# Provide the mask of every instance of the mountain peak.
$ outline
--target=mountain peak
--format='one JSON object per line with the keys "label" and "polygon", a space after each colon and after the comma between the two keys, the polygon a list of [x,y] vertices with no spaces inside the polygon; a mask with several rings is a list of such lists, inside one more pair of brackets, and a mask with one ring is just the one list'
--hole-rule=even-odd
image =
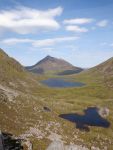
{"label": "mountain peak", "polygon": [[68,70],[76,70],[76,69],[78,70],[79,68],[74,66],[68,62],[62,59],[56,58],[49,55],[47,55],[47,56],[34,65],[32,66],[26,67],[26,69],[32,72],[38,73],[42,72],[41,73],[52,71],[53,72],[58,72]]}
{"label": "mountain peak", "polygon": [[51,58],[53,56],[48,55],[44,58]]}
{"label": "mountain peak", "polygon": [[55,59],[55,58],[49,55],[48,55],[42,60],[46,59],[47,60]]}

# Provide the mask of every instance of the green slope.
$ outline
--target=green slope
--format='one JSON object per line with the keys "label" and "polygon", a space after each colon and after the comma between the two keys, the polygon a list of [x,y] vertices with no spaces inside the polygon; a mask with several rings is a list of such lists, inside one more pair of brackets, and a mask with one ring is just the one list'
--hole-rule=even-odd
{"label": "green slope", "polygon": [[[113,111],[112,107],[113,103],[113,90],[111,86],[107,86],[108,80],[111,84],[112,75],[109,76],[95,67],[89,70],[83,72],[77,75],[71,75],[67,76],[67,79],[76,81],[80,81],[86,83],[86,86],[79,88],[74,88],[58,89],[46,87],[40,84],[41,80],[49,78],[51,76],[37,75],[31,74],[25,71],[21,65],[16,61],[8,56],[2,51],[0,51],[0,97],[0,130],[12,133],[17,136],[24,134],[30,134],[29,140],[33,143],[34,150],[40,149],[45,150],[49,143],[52,141],[48,138],[52,133],[60,135],[64,141],[68,144],[71,142],[76,144],[83,145],[90,148],[92,146],[98,147],[103,150],[106,146],[108,150],[113,150],[113,132],[112,134],[113,128],[112,124],[113,120]],[[83,114],[83,110],[90,106],[107,107],[110,111],[110,115],[106,118],[110,121],[111,125],[108,129],[97,127],[90,127],[90,132],[84,132],[79,130],[75,128],[75,124],[62,119],[57,116],[64,113],[78,113]],[[52,110],[49,112],[47,112],[42,108],[46,106]],[[55,77],[52,74],[51,77]]]}

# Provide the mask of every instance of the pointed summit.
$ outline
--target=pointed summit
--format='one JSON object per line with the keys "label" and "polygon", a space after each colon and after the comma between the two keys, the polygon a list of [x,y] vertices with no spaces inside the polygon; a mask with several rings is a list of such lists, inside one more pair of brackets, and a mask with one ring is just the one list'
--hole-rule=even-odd
{"label": "pointed summit", "polygon": [[52,56],[48,55],[44,58],[54,58]]}
{"label": "pointed summit", "polygon": [[46,56],[46,57],[41,60],[33,66],[26,67],[27,70],[35,73],[39,73],[52,72],[59,72],[69,70],[74,70],[75,72],[76,68],[78,70],[80,69],[81,71],[81,68],[76,67],[71,64],[68,62],[62,59],[60,59],[53,57],[49,55]]}
{"label": "pointed summit", "polygon": [[49,55],[48,55],[43,59],[41,60],[54,60],[55,58]]}

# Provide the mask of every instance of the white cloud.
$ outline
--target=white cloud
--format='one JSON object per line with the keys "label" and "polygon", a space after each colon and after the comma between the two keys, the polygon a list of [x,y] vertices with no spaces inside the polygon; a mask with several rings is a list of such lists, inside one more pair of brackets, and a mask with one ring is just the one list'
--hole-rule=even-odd
{"label": "white cloud", "polygon": [[108,20],[102,20],[96,24],[98,25],[96,26],[102,27],[106,27],[108,24]]}
{"label": "white cloud", "polygon": [[74,24],[78,25],[85,24],[93,22],[93,19],[91,18],[77,18],[73,19],[68,19],[63,21],[64,24],[69,24],[70,25]]}
{"label": "white cloud", "polygon": [[50,47],[45,47],[40,50],[43,50],[47,52],[51,52],[54,51],[54,48]]}
{"label": "white cloud", "polygon": [[20,39],[16,38],[6,39],[2,40],[1,43],[4,44],[12,45],[22,43],[31,43],[32,45],[32,46],[36,47],[40,47],[44,48],[45,47],[52,46],[58,43],[67,42],[76,40],[80,37],[74,36],[69,36],[65,37],[61,37],[48,39],[39,40],[27,39]]}
{"label": "white cloud", "polygon": [[55,45],[55,44],[64,42],[68,41],[67,42],[76,40],[77,39],[79,38],[74,36],[73,36],[71,37],[62,37],[50,39],[38,40],[33,43],[33,46],[38,47],[43,47]]}
{"label": "white cloud", "polygon": [[60,25],[55,19],[55,17],[61,15],[62,11],[63,11],[62,7],[58,7],[53,9],[49,9],[45,11],[43,11],[31,8],[25,7],[19,7],[19,8],[8,10],[4,10],[0,11],[0,29],[5,29],[21,34],[36,33],[37,31],[44,30],[50,30],[57,29],[61,26]]}
{"label": "white cloud", "polygon": [[12,45],[20,43],[30,43],[34,42],[34,40],[28,39],[23,39],[13,38],[9,38],[11,39],[6,39],[1,41],[1,43],[5,44]]}
{"label": "white cloud", "polygon": [[66,26],[66,30],[68,31],[79,32],[88,32],[88,29],[84,27],[75,26],[73,25],[69,25],[71,26]]}

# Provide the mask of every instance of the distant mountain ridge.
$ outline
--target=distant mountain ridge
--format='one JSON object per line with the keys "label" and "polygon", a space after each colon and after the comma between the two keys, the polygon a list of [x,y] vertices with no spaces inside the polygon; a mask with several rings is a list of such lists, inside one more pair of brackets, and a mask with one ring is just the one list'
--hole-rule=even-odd
{"label": "distant mountain ridge", "polygon": [[73,66],[73,65],[66,61],[62,59],[57,59],[59,58],[52,57],[48,55],[49,56],[47,56],[43,59],[41,60],[37,63],[35,65],[26,67],[27,70],[31,72],[38,73],[42,73],[54,71],[52,72],[61,72],[61,74],[59,75],[70,74],[75,72],[77,73],[82,71],[84,69],[77,67]]}

